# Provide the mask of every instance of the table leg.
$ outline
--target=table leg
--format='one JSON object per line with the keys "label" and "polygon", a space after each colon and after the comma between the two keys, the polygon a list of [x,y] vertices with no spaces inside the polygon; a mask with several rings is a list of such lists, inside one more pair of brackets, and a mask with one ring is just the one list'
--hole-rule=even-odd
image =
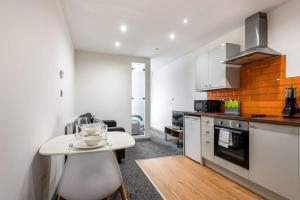
{"label": "table leg", "polygon": [[125,186],[123,182],[119,189],[119,194],[120,192],[121,198],[123,200],[128,200],[127,195],[125,188]]}

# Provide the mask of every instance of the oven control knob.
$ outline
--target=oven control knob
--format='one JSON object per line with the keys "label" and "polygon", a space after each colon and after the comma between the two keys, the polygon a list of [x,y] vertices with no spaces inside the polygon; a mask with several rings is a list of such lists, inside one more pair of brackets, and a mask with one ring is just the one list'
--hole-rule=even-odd
{"label": "oven control knob", "polygon": [[219,121],[219,125],[222,125],[224,123],[221,121]]}
{"label": "oven control knob", "polygon": [[236,124],[237,129],[238,128],[241,128],[241,124]]}

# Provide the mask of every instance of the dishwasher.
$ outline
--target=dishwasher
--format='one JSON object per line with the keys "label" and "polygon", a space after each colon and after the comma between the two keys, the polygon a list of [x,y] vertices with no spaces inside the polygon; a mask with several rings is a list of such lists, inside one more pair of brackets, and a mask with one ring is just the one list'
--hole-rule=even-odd
{"label": "dishwasher", "polygon": [[201,145],[201,119],[200,117],[186,116],[184,118],[184,151],[186,156],[193,160],[202,164]]}

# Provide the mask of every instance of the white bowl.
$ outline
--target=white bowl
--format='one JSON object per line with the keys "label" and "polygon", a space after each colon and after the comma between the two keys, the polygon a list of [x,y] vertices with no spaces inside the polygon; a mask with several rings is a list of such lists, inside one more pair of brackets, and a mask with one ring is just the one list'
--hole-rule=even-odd
{"label": "white bowl", "polygon": [[90,146],[94,146],[98,145],[101,140],[102,140],[102,136],[91,136],[87,137],[84,137],[83,140],[86,144]]}
{"label": "white bowl", "polygon": [[92,135],[90,136],[95,135],[96,135],[97,131],[97,128],[95,127],[87,127],[83,130],[88,134],[86,135]]}

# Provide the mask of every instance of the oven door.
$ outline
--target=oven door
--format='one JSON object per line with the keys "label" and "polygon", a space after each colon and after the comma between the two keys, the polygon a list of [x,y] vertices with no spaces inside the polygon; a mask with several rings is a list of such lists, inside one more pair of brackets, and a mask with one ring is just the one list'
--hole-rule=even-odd
{"label": "oven door", "polygon": [[[221,126],[215,126],[214,129],[214,155],[219,157],[236,164],[244,168],[249,169],[249,133],[248,131],[233,129],[225,128]],[[220,145],[219,143],[219,139],[220,131],[222,129],[227,132],[228,130],[231,139],[232,139],[230,143],[229,142],[228,147],[224,147],[224,145]]]}

